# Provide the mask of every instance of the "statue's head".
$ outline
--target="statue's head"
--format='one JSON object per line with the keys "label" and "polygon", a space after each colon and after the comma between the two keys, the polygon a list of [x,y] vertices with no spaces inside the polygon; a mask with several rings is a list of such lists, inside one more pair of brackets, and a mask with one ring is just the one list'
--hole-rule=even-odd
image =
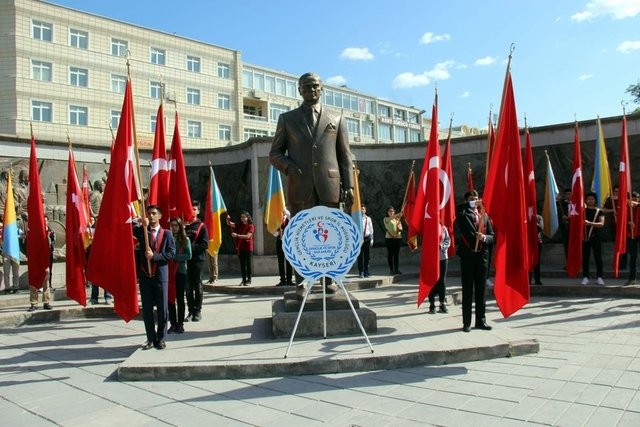
{"label": "statue's head", "polygon": [[309,72],[300,76],[298,84],[298,90],[303,99],[305,104],[316,104],[320,101],[322,93],[323,88],[321,79],[318,75],[314,73]]}

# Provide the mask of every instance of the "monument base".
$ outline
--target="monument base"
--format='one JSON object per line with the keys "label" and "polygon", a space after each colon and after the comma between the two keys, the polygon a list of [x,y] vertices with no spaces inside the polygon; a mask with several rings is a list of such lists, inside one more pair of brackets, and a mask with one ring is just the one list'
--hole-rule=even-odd
{"label": "monument base", "polygon": [[[345,309],[335,308],[327,311],[327,336],[362,334],[353,312],[349,307],[343,295]],[[290,338],[297,318],[300,302],[295,299],[291,300],[297,303],[298,309],[290,312],[286,307],[289,300],[284,298],[272,302],[272,330],[274,338]],[[311,295],[308,299],[300,319],[296,333],[296,337],[323,337],[324,330],[323,325],[322,297],[320,293],[319,309],[308,309]],[[377,330],[377,317],[375,312],[358,302],[358,308],[355,310],[366,332],[374,334]],[[332,299],[334,304],[338,300],[335,296],[327,299],[327,308]],[[352,300],[354,307],[357,300]]]}
{"label": "monument base", "polygon": [[[340,293],[326,294],[326,305],[327,311],[340,310],[351,310],[347,298],[347,296],[341,292]],[[321,286],[317,286],[308,296],[305,304],[304,311],[323,311],[323,296]],[[293,312],[298,313],[303,300],[294,292],[285,292],[284,297],[284,308],[286,312]],[[351,302],[356,310],[361,307],[360,306],[359,300],[351,295],[349,295]],[[319,289],[319,292],[314,292]]]}

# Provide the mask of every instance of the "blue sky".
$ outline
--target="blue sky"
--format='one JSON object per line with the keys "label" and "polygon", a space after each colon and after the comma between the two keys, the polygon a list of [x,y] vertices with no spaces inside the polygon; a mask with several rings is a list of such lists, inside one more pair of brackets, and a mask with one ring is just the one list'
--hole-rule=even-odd
{"label": "blue sky", "polygon": [[[640,0],[487,0],[483,1],[389,0],[304,2],[289,0],[200,1],[132,0],[89,1],[83,0],[55,0],[54,3],[240,51],[245,62],[298,75],[310,70],[320,74],[324,80],[392,101],[425,109],[430,114],[436,83],[438,87],[440,126],[447,127],[450,115],[454,113],[454,123],[486,128],[489,109],[498,110],[510,44],[516,45],[511,66],[519,121],[523,126],[525,113],[530,127],[619,115],[622,111],[621,101],[631,101],[625,88],[640,81]],[[628,112],[638,106],[628,104]]]}

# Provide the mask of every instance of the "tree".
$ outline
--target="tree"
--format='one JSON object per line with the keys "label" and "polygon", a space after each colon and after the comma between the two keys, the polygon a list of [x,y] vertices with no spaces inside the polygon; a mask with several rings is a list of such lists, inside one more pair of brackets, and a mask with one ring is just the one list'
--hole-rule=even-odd
{"label": "tree", "polygon": [[633,98],[633,102],[637,104],[640,104],[640,82],[636,84],[629,85],[625,92],[631,94]]}

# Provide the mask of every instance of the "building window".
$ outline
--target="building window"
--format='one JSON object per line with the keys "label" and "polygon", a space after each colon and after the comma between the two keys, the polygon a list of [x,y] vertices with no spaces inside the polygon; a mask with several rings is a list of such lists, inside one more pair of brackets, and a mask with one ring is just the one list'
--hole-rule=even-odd
{"label": "building window", "polygon": [[264,130],[254,129],[245,128],[244,131],[244,139],[245,141],[253,137],[267,137],[268,135],[268,131]]}
{"label": "building window", "polygon": [[394,131],[394,142],[399,143],[403,143],[407,142],[406,139],[406,135],[407,133],[405,128],[396,127]]}
{"label": "building window", "polygon": [[286,94],[286,83],[284,79],[276,78],[276,94],[278,95],[285,96]]}
{"label": "building window", "polygon": [[275,77],[271,76],[266,76],[265,79],[265,91],[269,93],[275,93]]}
{"label": "building window", "polygon": [[109,119],[110,129],[115,133],[119,125],[120,118],[122,113],[118,110],[110,110],[110,115]]}
{"label": "building window", "polygon": [[48,122],[52,122],[52,102],[35,101],[31,101],[31,105],[32,115],[31,119],[34,121]]}
{"label": "building window", "polygon": [[253,75],[251,71],[248,71],[244,70],[242,76],[242,83],[244,88],[252,89],[253,87]]}
{"label": "building window", "polygon": [[111,41],[111,55],[115,56],[119,56],[121,57],[125,56],[128,49],[128,41],[112,38]]}
{"label": "building window", "polygon": [[222,94],[218,94],[217,105],[219,109],[222,109],[229,110],[231,107],[230,95]]}
{"label": "building window", "polygon": [[149,129],[151,133],[155,133],[157,120],[157,115],[151,115],[150,118],[149,125]]}
{"label": "building window", "polygon": [[374,110],[373,105],[373,101],[369,100],[365,100],[365,112],[371,114],[372,114]]}
{"label": "building window", "polygon": [[218,63],[217,70],[217,74],[219,78],[229,79],[230,77],[230,65],[225,63]]}
{"label": "building window", "polygon": [[187,70],[193,72],[200,73],[201,69],[200,66],[201,62],[200,58],[195,56],[187,55],[186,64]]}
{"label": "building window", "polygon": [[34,39],[51,42],[52,40],[52,34],[53,24],[45,22],[36,20],[32,20],[32,36]]}
{"label": "building window", "polygon": [[69,108],[69,125],[88,126],[88,107],[84,107],[80,106],[70,105]]}
{"label": "building window", "polygon": [[75,67],[69,67],[69,84],[73,86],[88,87],[88,70],[86,69]]}
{"label": "building window", "polygon": [[41,61],[35,60],[31,60],[31,75],[32,79],[36,80],[45,81],[52,81],[52,64],[48,62]]}
{"label": "building window", "polygon": [[149,96],[153,99],[160,99],[162,95],[162,92],[163,88],[161,83],[156,81],[150,81],[149,92]]}
{"label": "building window", "polygon": [[161,65],[165,66],[165,59],[166,53],[164,49],[155,48],[151,47],[150,50],[150,61],[152,64]]}
{"label": "building window", "polygon": [[126,76],[118,75],[113,75],[112,73],[111,78],[111,91],[115,92],[116,93],[123,93],[125,92],[126,84],[127,79]]}
{"label": "building window", "polygon": [[187,123],[187,136],[191,138],[201,138],[202,136],[202,126],[201,122],[197,121],[188,120]]}
{"label": "building window", "polygon": [[378,115],[383,117],[387,117],[387,118],[391,117],[391,111],[390,107],[382,105],[378,105]]}
{"label": "building window", "polygon": [[289,111],[289,107],[285,105],[273,104],[270,105],[269,116],[269,120],[274,123],[277,123],[278,120],[280,115],[285,112]]}
{"label": "building window", "polygon": [[69,29],[69,46],[82,49],[88,49],[88,32],[74,29]]}
{"label": "building window", "polygon": [[323,92],[324,99],[323,103],[326,105],[334,105],[334,93],[333,91],[328,89],[324,89]]}
{"label": "building window", "polygon": [[297,83],[293,81],[287,81],[287,86],[286,90],[287,96],[292,98],[296,98],[298,94],[297,89]]}
{"label": "building window", "polygon": [[231,139],[231,126],[229,125],[224,125],[220,124],[218,128],[218,138],[221,140],[226,141],[230,141]]}
{"label": "building window", "polygon": [[186,100],[187,104],[196,105],[200,105],[200,91],[199,89],[191,88],[187,88],[186,92],[187,98]]}
{"label": "building window", "polygon": [[373,138],[373,123],[365,121],[363,122],[362,123],[362,135],[366,137]]}
{"label": "building window", "polygon": [[405,110],[395,109],[394,114],[394,118],[399,120],[404,121],[406,120],[406,112]]}
{"label": "building window", "polygon": [[417,130],[410,130],[409,132],[410,138],[409,142],[420,142],[421,140],[420,136],[420,132]]}
{"label": "building window", "polygon": [[254,89],[264,91],[264,84],[265,86],[264,79],[264,74],[260,73],[254,73]]}
{"label": "building window", "polygon": [[391,126],[386,124],[379,124],[378,129],[379,139],[382,141],[391,141]]}
{"label": "building window", "polygon": [[351,135],[359,136],[360,134],[360,125],[358,120],[347,118],[346,121],[348,132]]}

